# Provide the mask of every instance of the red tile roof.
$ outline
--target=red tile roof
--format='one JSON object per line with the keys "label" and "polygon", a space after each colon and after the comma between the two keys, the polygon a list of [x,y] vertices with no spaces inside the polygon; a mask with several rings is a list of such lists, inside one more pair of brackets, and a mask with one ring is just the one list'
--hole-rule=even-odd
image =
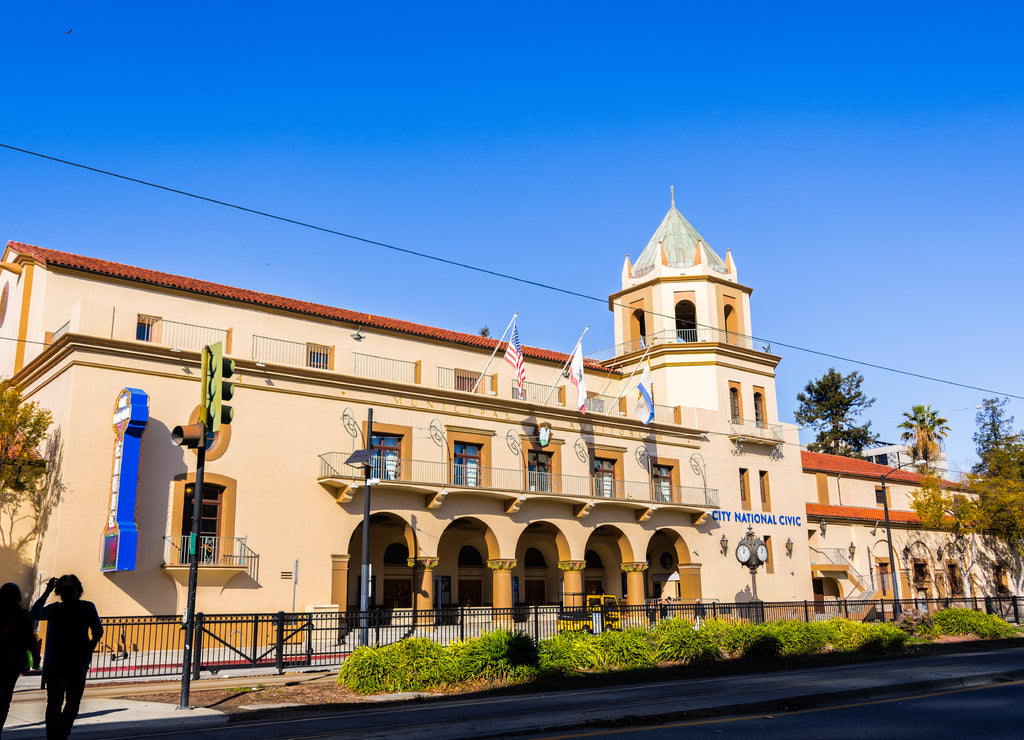
{"label": "red tile roof", "polygon": [[[814,517],[824,519],[838,519],[876,522],[884,520],[884,512],[880,508],[826,505],[815,503],[806,503],[806,512],[808,517]],[[921,520],[915,513],[907,511],[897,511],[890,509],[889,513],[890,521],[896,523],[921,525]]]}
{"label": "red tile roof", "polygon": [[[859,459],[802,450],[801,455],[803,469],[807,471],[844,474],[878,479],[881,475],[894,468]],[[921,479],[920,474],[906,470],[897,470],[887,476],[886,480],[915,484],[919,483]]]}
{"label": "red tile roof", "polygon": [[[393,331],[492,350],[499,343],[495,339],[379,316],[234,287],[49,249],[9,240],[7,247],[32,258],[45,265],[166,287],[202,295],[263,306],[347,322],[358,326]],[[570,356],[546,349],[522,345],[524,356],[564,364]],[[585,367],[608,373],[613,371],[593,360],[584,360]]]}

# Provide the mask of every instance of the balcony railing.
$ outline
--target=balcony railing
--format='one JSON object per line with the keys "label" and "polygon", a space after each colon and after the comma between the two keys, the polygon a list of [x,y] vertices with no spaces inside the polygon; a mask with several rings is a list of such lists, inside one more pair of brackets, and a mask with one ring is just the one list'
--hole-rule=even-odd
{"label": "balcony railing", "polygon": [[258,363],[267,363],[297,367],[308,367],[316,369],[330,369],[332,348],[324,345],[286,340],[254,335],[252,345],[252,359]]}
{"label": "balcony railing", "polygon": [[419,363],[414,361],[406,361],[364,354],[353,353],[354,365],[353,371],[355,375],[374,379],[412,384],[419,383]]}
{"label": "balcony railing", "polygon": [[622,398],[616,400],[615,396],[601,395],[588,397],[585,402],[585,408],[588,413],[596,413],[614,416],[620,416],[624,415],[621,409],[624,405]]}
{"label": "balcony railing", "polygon": [[[549,404],[560,406],[564,406],[564,389],[561,387],[557,387],[552,390],[551,386],[542,384],[526,382],[524,385],[524,401],[535,404],[544,404],[546,399]],[[514,400],[519,398],[519,393],[518,384],[514,381],[510,385],[511,391],[511,396]]]}
{"label": "balcony railing", "polygon": [[477,394],[492,394],[496,392],[493,387],[492,377],[485,377],[481,378],[478,374],[467,371],[443,367],[437,367],[437,388],[444,389],[471,392],[476,388]]}
{"label": "balcony railing", "polygon": [[[213,567],[242,568],[256,579],[255,570],[258,566],[258,555],[247,546],[247,538],[227,538],[207,536],[201,536],[196,539],[199,567]],[[189,542],[191,538],[188,534],[174,536],[165,536],[164,565],[169,566],[186,566],[190,564]]]}
{"label": "balcony railing", "polygon": [[149,339],[145,341],[181,349],[197,349],[220,342],[227,344],[228,330],[190,324],[163,319],[159,319],[149,328]]}
{"label": "balcony railing", "polygon": [[750,439],[762,440],[770,442],[783,442],[783,426],[779,424],[773,424],[761,421],[741,420],[730,420],[730,436],[737,437],[741,436]]}
{"label": "balcony railing", "polygon": [[[447,463],[443,461],[427,461],[377,455],[371,461],[370,476],[381,481],[519,492],[553,493],[571,496],[718,508],[719,493],[717,489],[667,485],[660,483],[615,479],[601,475],[577,475],[555,474],[545,471],[488,467],[469,462]],[[344,464],[350,453],[330,452],[319,455],[320,478],[363,478],[362,469]]]}

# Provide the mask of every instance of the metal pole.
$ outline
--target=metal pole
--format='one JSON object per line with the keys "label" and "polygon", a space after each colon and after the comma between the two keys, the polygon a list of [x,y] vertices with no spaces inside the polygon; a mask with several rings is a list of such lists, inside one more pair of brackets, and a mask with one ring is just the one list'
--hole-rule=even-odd
{"label": "metal pole", "polygon": [[[360,625],[360,645],[364,646],[368,645],[368,623],[369,599],[371,592],[369,554],[369,538],[371,490],[370,481],[372,469],[372,458],[366,462],[364,470],[364,487],[363,520],[361,561]],[[365,439],[366,449],[372,449],[373,421],[373,409],[369,408],[368,413],[367,430]]]}
{"label": "metal pole", "polygon": [[890,565],[890,576],[892,581],[894,600],[893,615],[895,620],[900,616],[901,610],[899,601],[898,572],[897,565],[895,560],[893,547],[888,504],[887,499],[886,474],[881,474],[881,482],[884,514],[888,549]]}
{"label": "metal pole", "polygon": [[488,360],[483,371],[478,377],[471,392],[475,394],[480,382],[486,374],[490,364],[509,330],[512,326],[519,312],[515,312],[511,320],[497,343]]}
{"label": "metal pole", "polygon": [[193,495],[193,504],[192,527],[189,537],[189,577],[185,618],[185,637],[181,689],[179,709],[188,709],[193,657],[193,643],[195,635],[195,613],[198,571],[198,537],[202,512],[205,458],[206,454],[206,427],[201,418],[199,424],[201,432],[200,444],[197,450],[197,465]]}
{"label": "metal pole", "polygon": [[580,349],[580,344],[583,337],[589,329],[589,323],[583,331],[569,356],[569,358],[560,370],[548,392],[542,405],[546,406],[554,390],[563,374],[569,366],[575,354],[577,349]]}

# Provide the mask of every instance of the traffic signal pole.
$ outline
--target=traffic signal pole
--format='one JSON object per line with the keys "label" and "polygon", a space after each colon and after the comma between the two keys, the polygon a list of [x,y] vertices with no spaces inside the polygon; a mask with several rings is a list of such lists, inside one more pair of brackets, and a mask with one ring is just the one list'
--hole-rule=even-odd
{"label": "traffic signal pole", "polygon": [[197,449],[197,467],[193,495],[193,504],[192,527],[189,537],[189,575],[185,621],[185,637],[179,709],[188,709],[193,656],[193,647],[195,635],[195,611],[199,561],[198,552],[198,537],[202,511],[205,458],[206,454],[205,433],[206,428],[201,419],[199,423],[202,433],[200,438],[202,442]]}

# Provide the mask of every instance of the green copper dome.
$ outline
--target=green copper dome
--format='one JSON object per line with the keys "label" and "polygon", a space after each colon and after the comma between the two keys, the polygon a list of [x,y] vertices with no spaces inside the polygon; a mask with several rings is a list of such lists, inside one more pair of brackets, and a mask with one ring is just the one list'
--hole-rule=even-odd
{"label": "green copper dome", "polygon": [[702,261],[716,272],[729,273],[726,264],[675,207],[674,198],[670,209],[631,269],[631,277],[638,278],[650,273],[659,262],[658,247],[660,242],[668,268],[686,268],[694,266],[699,247]]}

